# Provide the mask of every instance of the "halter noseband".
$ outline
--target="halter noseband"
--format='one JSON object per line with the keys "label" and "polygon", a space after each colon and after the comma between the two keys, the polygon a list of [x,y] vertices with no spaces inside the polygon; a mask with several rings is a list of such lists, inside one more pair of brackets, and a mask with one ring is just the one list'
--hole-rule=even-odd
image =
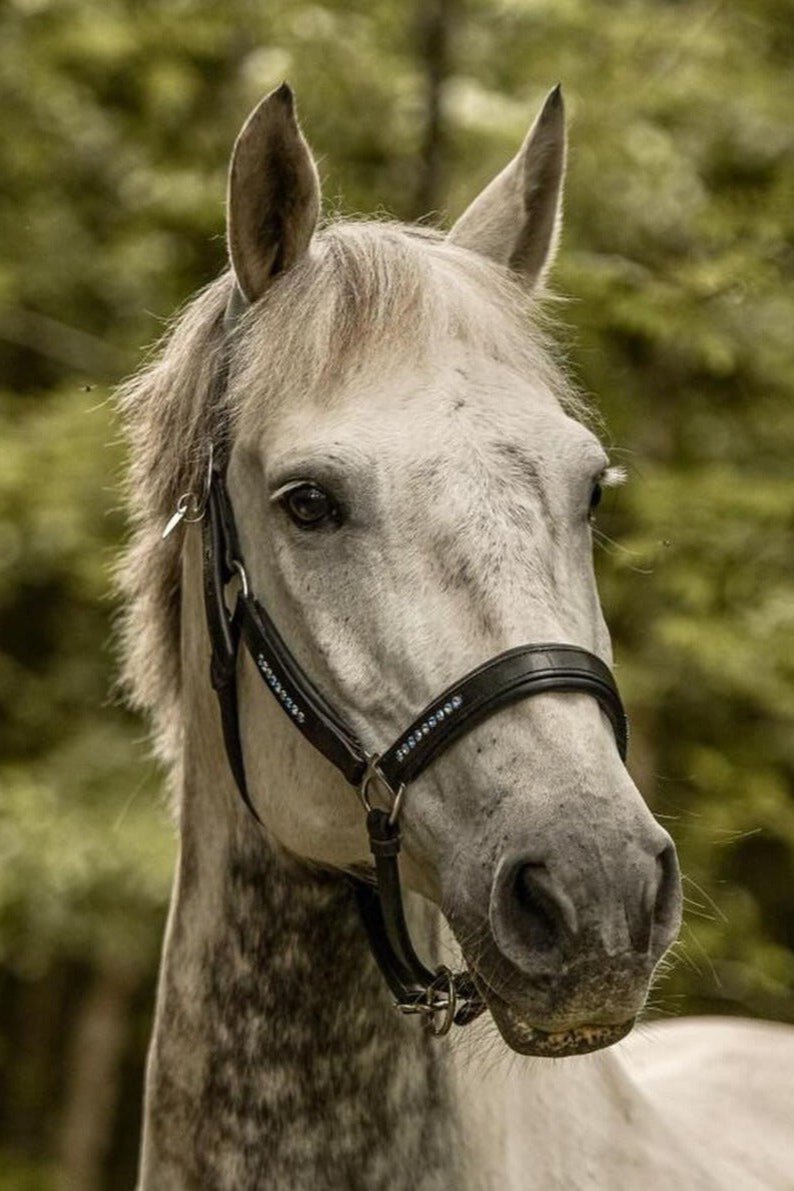
{"label": "halter noseband", "polygon": [[[413,948],[404,915],[398,861],[400,846],[399,815],[406,787],[455,741],[498,710],[527,697],[549,692],[579,692],[593,696],[609,718],[621,758],[625,760],[628,737],[627,718],[611,671],[595,654],[569,644],[531,644],[508,650],[471,671],[431,702],[389,748],[378,754],[369,753],[344,719],[325,699],[291,653],[265,609],[250,590],[222,470],[210,462],[203,518],[183,499],[165,529],[168,533],[180,519],[203,521],[204,596],[211,651],[210,677],[217,695],[227,756],[240,795],[255,819],[260,820],[249,793],[239,731],[236,672],[240,641],[245,644],[266,686],[296,729],[358,790],[366,812],[366,823],[375,871],[375,882],[352,877],[359,912],[376,962],[401,1012],[422,1014],[432,1033],[445,1034],[453,1024],[465,1025],[486,1008],[468,971],[453,973],[443,966],[432,972],[421,961]],[[226,311],[225,326],[227,333],[245,310],[245,300],[236,287]],[[226,587],[236,575],[241,583],[232,612],[225,600]],[[373,788],[383,790],[390,804],[387,811],[373,803]],[[226,361],[216,376],[216,388],[226,386]]]}

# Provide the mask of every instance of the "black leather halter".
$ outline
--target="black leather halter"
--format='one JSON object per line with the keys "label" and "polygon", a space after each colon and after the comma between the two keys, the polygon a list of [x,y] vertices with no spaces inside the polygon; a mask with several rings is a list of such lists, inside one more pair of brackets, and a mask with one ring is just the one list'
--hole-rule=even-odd
{"label": "black leather halter", "polygon": [[[265,609],[250,591],[222,469],[211,467],[203,519],[204,594],[211,649],[210,679],[217,695],[228,761],[241,797],[254,817],[261,822],[248,789],[239,732],[236,673],[240,641],[244,643],[267,687],[295,728],[340,771],[361,796],[374,864],[374,882],[352,877],[359,910],[373,955],[401,1011],[423,1014],[432,1033],[445,1034],[452,1024],[465,1025],[485,1009],[469,973],[427,968],[415,953],[405,921],[398,864],[400,845],[399,814],[406,787],[458,738],[502,708],[526,697],[549,692],[578,692],[594,696],[611,723],[620,755],[625,760],[628,735],[627,718],[611,671],[598,657],[579,647],[565,644],[530,644],[506,651],[468,673],[425,707],[401,736],[381,753],[371,754],[298,664]],[[232,611],[226,604],[226,589],[235,576],[241,581]],[[387,800],[388,809],[375,805],[371,794],[376,787]],[[217,384],[225,385],[225,366]]]}

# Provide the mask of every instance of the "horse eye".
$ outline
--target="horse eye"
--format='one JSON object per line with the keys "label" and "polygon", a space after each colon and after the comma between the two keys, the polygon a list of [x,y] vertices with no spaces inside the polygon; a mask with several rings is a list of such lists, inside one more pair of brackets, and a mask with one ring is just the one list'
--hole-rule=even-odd
{"label": "horse eye", "polygon": [[589,516],[591,520],[594,518],[596,510],[601,501],[603,493],[603,489],[601,483],[596,481],[591,491],[589,506]]}
{"label": "horse eye", "polygon": [[300,528],[311,529],[333,522],[339,521],[339,511],[327,492],[315,484],[308,482],[299,484],[285,492],[281,499],[281,503],[295,524]]}

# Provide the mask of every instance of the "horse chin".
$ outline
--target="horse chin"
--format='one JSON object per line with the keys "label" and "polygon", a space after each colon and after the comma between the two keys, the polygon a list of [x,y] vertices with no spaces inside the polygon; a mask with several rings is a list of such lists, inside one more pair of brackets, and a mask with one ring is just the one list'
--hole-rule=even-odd
{"label": "horse chin", "polygon": [[627,1036],[635,1024],[634,1016],[620,1023],[586,1023],[557,1030],[541,1028],[532,1023],[525,1010],[512,1006],[489,989],[486,993],[486,1000],[494,1020],[504,1040],[511,1049],[519,1054],[551,1058],[562,1058],[590,1053],[611,1046]]}

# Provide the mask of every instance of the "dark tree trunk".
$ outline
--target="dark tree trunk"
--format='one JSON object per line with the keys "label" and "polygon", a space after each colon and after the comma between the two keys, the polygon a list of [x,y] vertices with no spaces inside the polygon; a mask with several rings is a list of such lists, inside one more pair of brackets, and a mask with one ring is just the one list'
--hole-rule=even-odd
{"label": "dark tree trunk", "polygon": [[98,970],[86,993],[77,1015],[67,1058],[67,1083],[57,1157],[59,1170],[58,1191],[99,1191],[103,1185],[103,1170],[112,1139],[124,1048],[127,1038],[130,1000],[137,980],[130,972],[109,965]]}
{"label": "dark tree trunk", "polygon": [[414,204],[414,214],[418,219],[437,209],[440,202],[446,136],[444,123],[443,96],[445,84],[450,71],[451,53],[451,31],[457,4],[456,0],[427,0],[419,5],[418,19],[420,56],[423,68],[425,92],[425,122],[420,153],[420,164]]}

